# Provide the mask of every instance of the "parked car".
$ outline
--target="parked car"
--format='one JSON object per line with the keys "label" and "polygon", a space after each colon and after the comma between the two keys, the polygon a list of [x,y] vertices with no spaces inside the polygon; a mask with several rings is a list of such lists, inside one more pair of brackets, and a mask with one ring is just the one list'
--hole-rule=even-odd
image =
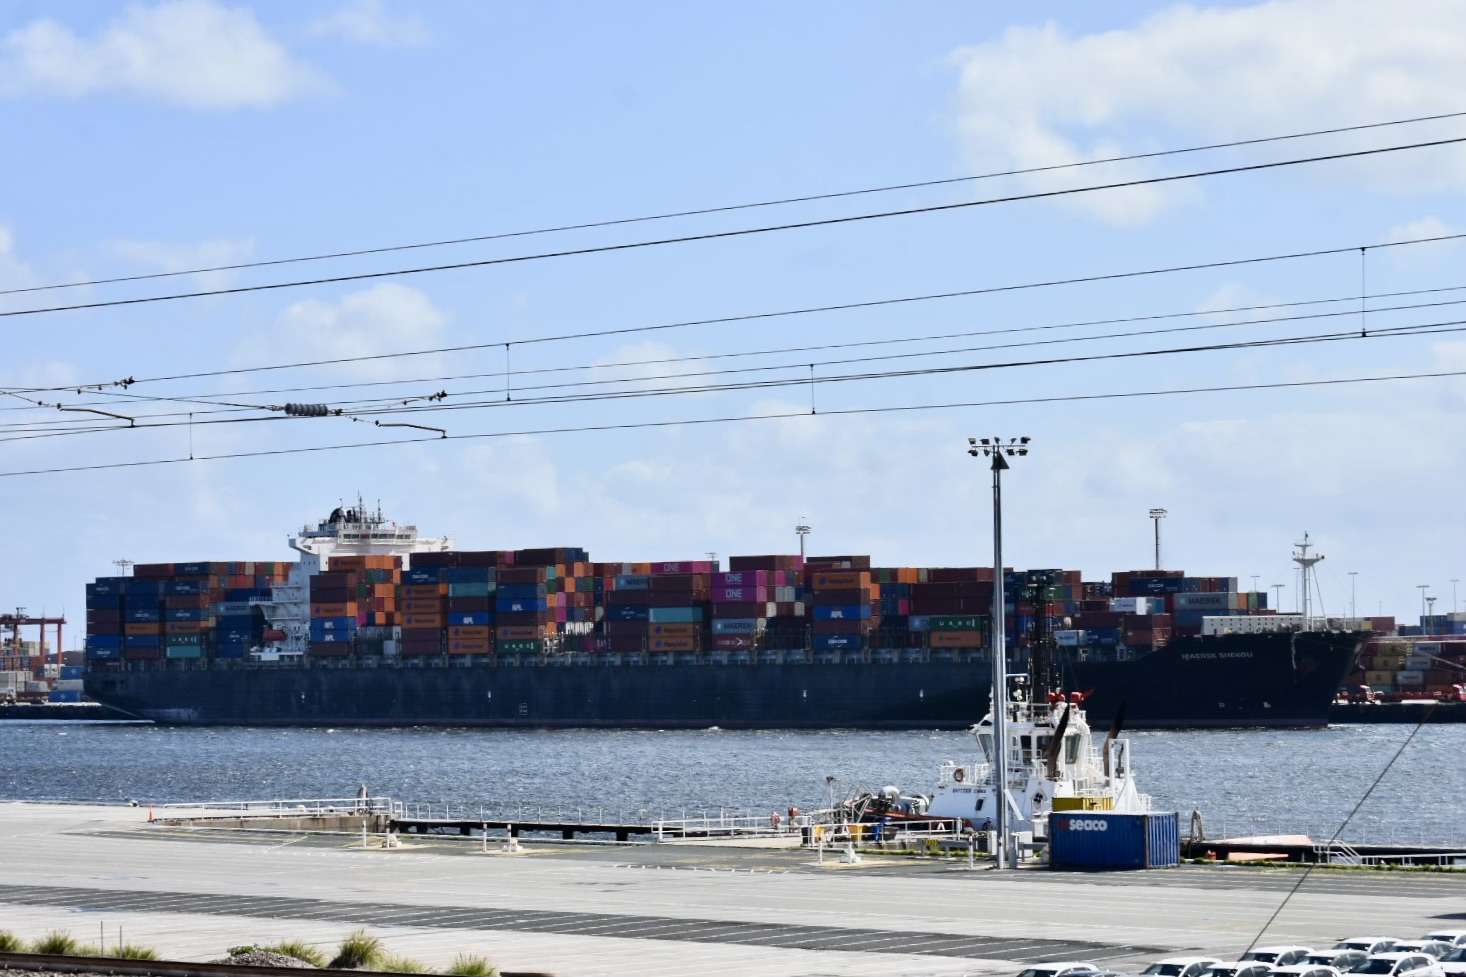
{"label": "parked car", "polygon": [[1441,966],[1434,958],[1422,953],[1392,952],[1386,952],[1371,955],[1364,965],[1354,973],[1374,977],[1446,977]]}
{"label": "parked car", "polygon": [[1406,941],[1397,942],[1392,950],[1398,952],[1404,952],[1423,953],[1433,958],[1438,959],[1453,948],[1451,943],[1437,940],[1426,939],[1422,940]]}
{"label": "parked car", "polygon": [[1204,971],[1202,977],[1269,977],[1271,970],[1271,965],[1261,961],[1251,960],[1242,960],[1217,964]]}
{"label": "parked car", "polygon": [[1288,967],[1300,962],[1313,952],[1313,948],[1304,946],[1267,946],[1255,948],[1244,954],[1242,960],[1256,960],[1271,964],[1275,967]]}
{"label": "parked car", "polygon": [[1460,946],[1452,949],[1439,959],[1438,964],[1448,977],[1466,977],[1466,946]]}
{"label": "parked car", "polygon": [[1293,965],[1273,968],[1270,977],[1342,977],[1342,973],[1333,966],[1303,963]]}
{"label": "parked car", "polygon": [[1334,949],[1339,950],[1360,950],[1370,955],[1387,952],[1392,948],[1397,941],[1395,938],[1367,937],[1356,937],[1342,940],[1335,944]]}
{"label": "parked car", "polygon": [[1090,962],[1052,962],[1034,965],[1019,972],[1018,977],[1098,977],[1102,972],[1100,968]]}
{"label": "parked car", "polygon": [[1440,930],[1426,934],[1422,939],[1445,942],[1455,946],[1461,946],[1466,945],[1466,930]]}
{"label": "parked car", "polygon": [[1317,951],[1305,957],[1303,963],[1333,967],[1343,973],[1347,974],[1356,970],[1368,960],[1368,953],[1362,950],[1334,950]]}
{"label": "parked car", "polygon": [[1142,977],[1197,977],[1210,968],[1222,962],[1218,959],[1205,957],[1171,957],[1157,961],[1142,971]]}

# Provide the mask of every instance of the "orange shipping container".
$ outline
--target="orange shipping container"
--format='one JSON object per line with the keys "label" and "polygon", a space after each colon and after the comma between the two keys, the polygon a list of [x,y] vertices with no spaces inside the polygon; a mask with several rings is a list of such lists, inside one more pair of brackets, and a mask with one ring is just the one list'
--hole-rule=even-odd
{"label": "orange shipping container", "polygon": [[931,631],[930,636],[930,647],[935,648],[967,648],[980,647],[984,644],[982,633],[977,631],[954,631]]}
{"label": "orange shipping container", "polygon": [[648,648],[654,652],[690,652],[698,650],[698,640],[694,637],[656,637],[648,639]]}
{"label": "orange shipping container", "polygon": [[812,574],[812,589],[817,590],[836,590],[865,588],[870,585],[870,575],[868,571],[820,571]]}
{"label": "orange shipping container", "polygon": [[189,634],[200,633],[213,627],[212,622],[198,621],[170,621],[165,624],[165,634]]}
{"label": "orange shipping container", "polygon": [[450,655],[492,654],[495,648],[494,642],[490,639],[458,640],[450,640],[447,650]]}
{"label": "orange shipping container", "polygon": [[406,613],[401,616],[402,626],[408,628],[441,628],[444,622],[442,614]]}
{"label": "orange shipping container", "polygon": [[159,623],[126,623],[124,633],[127,635],[157,635],[162,633],[162,625]]}
{"label": "orange shipping container", "polygon": [[312,618],[353,617],[358,613],[358,604],[354,601],[342,603],[310,603],[310,614]]}
{"label": "orange shipping container", "polygon": [[403,599],[433,599],[447,595],[448,588],[446,584],[418,584],[414,585],[405,585],[400,588]]}
{"label": "orange shipping container", "polygon": [[497,635],[500,640],[537,640],[542,636],[539,627],[531,626],[501,626],[497,628]]}
{"label": "orange shipping container", "polygon": [[488,639],[492,637],[492,629],[486,626],[449,626],[448,631],[449,640]]}
{"label": "orange shipping container", "polygon": [[701,629],[701,625],[694,623],[655,623],[648,625],[647,632],[650,636],[673,638],[689,638],[697,636]]}

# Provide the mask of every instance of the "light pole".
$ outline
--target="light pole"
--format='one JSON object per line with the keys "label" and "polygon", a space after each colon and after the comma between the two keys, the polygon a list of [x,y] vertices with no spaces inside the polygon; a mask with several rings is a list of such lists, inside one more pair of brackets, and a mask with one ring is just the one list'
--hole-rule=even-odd
{"label": "light pole", "polygon": [[1428,617],[1433,618],[1434,616],[1434,607],[1438,597],[1432,596],[1428,596],[1426,600],[1428,607]]}
{"label": "light pole", "polygon": [[1358,571],[1348,571],[1351,581],[1350,618],[1357,618],[1356,608],[1357,586],[1357,581]]}
{"label": "light pole", "polygon": [[1430,584],[1422,584],[1416,586],[1421,592],[1421,618],[1420,625],[1424,628],[1424,618],[1426,614],[1426,594]]}
{"label": "light pole", "polygon": [[1452,578],[1450,581],[1452,585],[1452,613],[1459,612],[1459,608],[1457,598],[1457,586],[1459,582],[1459,578]]}
{"label": "light pole", "polygon": [[706,555],[712,564],[715,571],[717,570],[718,553],[714,551],[706,551]]}
{"label": "light pole", "polygon": [[1259,590],[1259,586],[1258,582],[1261,576],[1255,574],[1250,576],[1252,583],[1252,590],[1255,594]]}
{"label": "light pole", "polygon": [[799,521],[795,528],[795,531],[799,539],[800,555],[802,562],[805,557],[805,538],[812,532],[812,528],[805,522],[805,517],[801,516]]}
{"label": "light pole", "polygon": [[1281,593],[1285,586],[1284,584],[1274,584],[1270,587],[1275,591],[1274,611],[1278,613],[1282,612],[1281,603]]}
{"label": "light pole", "polygon": [[994,821],[997,837],[995,848],[996,867],[1003,870],[1010,862],[1008,822],[1006,721],[1007,693],[1004,581],[1003,576],[1001,504],[1001,473],[1009,468],[1008,458],[1027,455],[1031,438],[1025,436],[1004,441],[999,438],[969,438],[969,455],[975,458],[986,457],[991,459],[990,467],[993,477],[993,536],[994,592],[992,615],[992,685],[991,702],[995,814]]}
{"label": "light pole", "polygon": [[1154,526],[1155,568],[1158,572],[1161,568],[1160,522],[1168,515],[1168,509],[1158,507],[1149,509],[1149,517],[1153,520]]}

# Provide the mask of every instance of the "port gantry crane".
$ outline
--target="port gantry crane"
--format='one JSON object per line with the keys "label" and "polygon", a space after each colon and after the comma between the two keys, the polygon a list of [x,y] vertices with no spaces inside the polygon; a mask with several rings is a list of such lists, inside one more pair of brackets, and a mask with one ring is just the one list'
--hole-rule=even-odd
{"label": "port gantry crane", "polygon": [[39,656],[44,664],[47,660],[46,627],[52,625],[56,627],[54,649],[55,663],[58,667],[62,664],[63,640],[63,627],[66,622],[65,618],[44,616],[37,617],[26,615],[24,607],[17,607],[14,613],[0,614],[0,635],[8,628],[10,632],[10,646],[13,655],[19,656],[21,647],[21,627],[26,626],[38,626],[40,630],[38,646]]}

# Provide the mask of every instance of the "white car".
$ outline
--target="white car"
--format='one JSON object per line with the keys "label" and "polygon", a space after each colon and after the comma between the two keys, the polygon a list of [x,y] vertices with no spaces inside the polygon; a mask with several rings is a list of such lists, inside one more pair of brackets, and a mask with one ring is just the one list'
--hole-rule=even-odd
{"label": "white car", "polygon": [[1253,960],[1240,960],[1242,961],[1225,962],[1216,964],[1204,971],[1202,977],[1269,977],[1272,969],[1271,965],[1261,961]]}
{"label": "white car", "polygon": [[1422,953],[1394,952],[1386,952],[1372,955],[1355,973],[1372,977],[1446,977],[1442,967],[1434,958]]}
{"label": "white car", "polygon": [[1398,940],[1394,938],[1370,937],[1366,936],[1345,939],[1336,943],[1333,948],[1337,950],[1360,950],[1370,955],[1388,952]]}
{"label": "white car", "polygon": [[1275,967],[1288,967],[1303,961],[1310,954],[1314,952],[1310,946],[1272,946],[1258,947],[1244,954],[1242,960],[1255,960],[1271,964]]}
{"label": "white car", "polygon": [[1084,977],[1088,975],[1100,973],[1100,968],[1090,962],[1052,962],[1034,965],[1021,971],[1016,977]]}
{"label": "white car", "polygon": [[1327,965],[1301,963],[1295,965],[1273,968],[1270,977],[1343,977],[1342,973],[1337,968]]}
{"label": "white car", "polygon": [[1143,977],[1198,977],[1208,969],[1221,963],[1220,959],[1203,957],[1172,957],[1157,961],[1141,972]]}
{"label": "white car", "polygon": [[1456,946],[1466,946],[1466,930],[1441,930],[1426,934],[1422,939],[1443,942]]}
{"label": "white car", "polygon": [[1351,973],[1368,960],[1368,955],[1364,950],[1333,949],[1311,953],[1301,963],[1330,967],[1344,974]]}
{"label": "white car", "polygon": [[1437,959],[1452,949],[1452,944],[1448,942],[1429,939],[1397,942],[1391,950],[1395,952],[1421,953]]}
{"label": "white car", "polygon": [[1445,954],[1438,960],[1438,965],[1448,977],[1466,977],[1466,946],[1458,946]]}

